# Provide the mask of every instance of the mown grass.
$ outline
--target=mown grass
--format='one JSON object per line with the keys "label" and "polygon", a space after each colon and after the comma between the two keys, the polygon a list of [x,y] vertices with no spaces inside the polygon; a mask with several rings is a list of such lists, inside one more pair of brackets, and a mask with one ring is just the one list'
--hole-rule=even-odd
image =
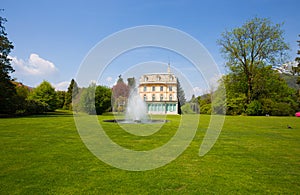
{"label": "mown grass", "polygon": [[[50,115],[0,119],[0,194],[45,194],[49,193],[70,194],[84,193],[93,194],[159,194],[164,193],[171,194],[228,193],[232,194],[259,193],[287,193],[294,194],[300,192],[300,119],[293,117],[227,117],[222,131],[218,140],[210,152],[203,157],[198,156],[199,148],[205,133],[210,117],[205,115],[201,115],[200,122],[196,136],[186,151],[175,160],[163,167],[154,170],[139,172],[124,171],[110,166],[102,162],[86,148],[77,132],[72,115],[59,113]],[[179,123],[180,116],[168,116],[169,123],[165,124],[161,130],[149,137],[145,136],[139,137],[123,131],[116,123],[103,123],[102,119],[112,119],[111,115],[98,117],[108,135],[116,142],[122,146],[137,150],[148,150],[161,145],[169,140],[174,134]],[[290,125],[293,129],[288,129],[286,125]]]}

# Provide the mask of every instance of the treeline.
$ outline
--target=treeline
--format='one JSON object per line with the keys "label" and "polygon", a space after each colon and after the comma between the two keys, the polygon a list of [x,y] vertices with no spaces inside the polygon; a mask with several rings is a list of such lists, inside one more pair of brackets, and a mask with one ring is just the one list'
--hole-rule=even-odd
{"label": "treeline", "polygon": [[11,82],[14,88],[11,89],[15,91],[11,95],[6,98],[9,102],[9,107],[2,107],[0,108],[2,116],[9,115],[24,115],[39,114],[54,111],[59,108],[67,109],[71,108],[71,103],[72,99],[69,98],[70,93],[63,91],[55,91],[55,88],[51,86],[50,82],[44,81],[40,85],[35,88],[33,88],[26,86],[21,83],[15,82]]}
{"label": "treeline", "polygon": [[56,109],[73,110],[77,112],[85,112],[89,114],[101,114],[108,111],[111,111],[111,89],[107,87],[103,86],[97,86],[96,84],[92,84],[85,88],[79,88],[77,84],[74,79],[72,79],[67,91],[55,91],[55,89],[48,81],[44,81],[39,85],[35,88],[31,88],[22,84],[17,82],[13,82],[15,89],[16,93],[12,96],[9,97],[11,103],[9,108],[5,109],[2,106],[1,111],[2,116],[21,115],[42,114],[42,113],[55,111]]}
{"label": "treeline", "polygon": [[78,93],[76,94],[73,93],[73,100],[72,105],[74,106],[72,109],[77,112],[84,112],[90,114],[96,114],[100,115],[106,112],[112,111],[111,110],[111,99],[112,93],[111,88],[109,88],[105,86],[95,85],[97,84],[93,83],[86,88],[78,88]]}
{"label": "treeline", "polygon": [[[226,65],[228,73],[221,78],[218,89],[199,97],[193,97],[190,101],[185,103],[184,93],[178,83],[178,98],[182,113],[224,114],[233,115],[275,115],[279,116],[294,115],[295,112],[300,111],[300,92],[299,88],[300,82],[299,76],[300,64],[300,57],[296,57],[295,61],[299,64],[293,68],[294,73],[291,75],[282,75],[271,67],[277,66],[285,61],[289,47],[284,41],[284,34],[280,24],[273,24],[269,19],[261,18],[255,18],[248,21],[243,25],[230,31],[225,31],[217,42],[226,60]],[[135,81],[132,77],[126,85],[120,76],[116,85],[111,90],[110,88],[93,84],[85,88],[79,88],[76,82],[72,80],[67,91],[56,91],[49,82],[44,81],[34,89],[28,87],[14,81],[10,76],[14,71],[10,63],[11,59],[7,58],[10,52],[14,47],[8,39],[4,28],[5,18],[0,17],[0,116],[7,115],[19,115],[38,114],[55,110],[59,108],[92,114],[101,114],[108,111],[124,112],[130,88],[135,85]],[[296,54],[300,55],[300,49]]]}
{"label": "treeline", "polygon": [[[300,110],[300,94],[299,87],[300,83],[299,74],[284,75],[273,69],[278,64],[282,64],[287,54],[288,46],[284,41],[283,32],[281,29],[282,24],[273,24],[269,19],[261,18],[254,18],[246,23],[241,27],[222,33],[221,39],[217,41],[221,47],[221,51],[226,59],[226,66],[229,73],[220,79],[219,88],[215,91],[197,98],[193,97],[189,104],[185,106],[186,112],[198,112],[207,114],[211,114],[246,115],[271,115],[282,116],[293,115]],[[292,70],[300,70],[300,57],[296,57],[297,66]],[[296,53],[300,56],[300,50]],[[195,103],[200,105],[195,107]],[[297,41],[300,46],[300,41]]]}
{"label": "treeline", "polygon": [[[220,86],[216,91],[196,97],[194,95],[191,100],[186,103],[182,109],[185,113],[218,114],[235,115],[263,116],[267,115],[274,116],[289,116],[293,115],[300,110],[300,102],[299,87],[294,88],[290,87],[285,79],[289,78],[289,80],[296,80],[296,76],[288,75],[283,76],[269,67],[266,67],[268,74],[264,79],[260,78],[261,82],[258,82],[254,89],[256,96],[250,103],[247,103],[247,99],[244,93],[238,91],[239,82],[235,82],[231,75],[223,76],[220,82]],[[219,92],[226,89],[226,97],[217,97],[224,94]]]}

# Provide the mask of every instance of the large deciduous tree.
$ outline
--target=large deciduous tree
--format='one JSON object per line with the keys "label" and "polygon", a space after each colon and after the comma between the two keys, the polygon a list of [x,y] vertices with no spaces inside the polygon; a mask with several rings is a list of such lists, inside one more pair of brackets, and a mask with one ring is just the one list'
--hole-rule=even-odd
{"label": "large deciduous tree", "polygon": [[245,94],[247,104],[249,104],[254,98],[253,88],[256,81],[255,79],[261,68],[265,67],[267,65],[278,65],[285,55],[288,49],[288,45],[284,41],[283,33],[281,24],[273,24],[269,19],[261,18],[255,18],[245,23],[242,27],[235,28],[231,31],[225,31],[217,42],[221,47],[221,51],[225,56],[227,60],[227,66],[233,75],[239,78],[240,86],[239,90]]}
{"label": "large deciduous tree", "polygon": [[11,114],[15,112],[16,108],[15,103],[16,95],[16,91],[15,86],[12,82],[12,80],[10,76],[10,73],[14,72],[14,70],[10,63],[11,59],[7,58],[9,54],[13,48],[12,42],[10,42],[5,31],[4,23],[6,22],[6,19],[0,16],[0,114]]}
{"label": "large deciduous tree", "polygon": [[38,101],[47,105],[47,111],[53,111],[58,108],[58,100],[57,95],[55,91],[54,87],[52,87],[50,83],[46,81],[43,81],[40,85],[35,88],[29,96],[28,99]]}

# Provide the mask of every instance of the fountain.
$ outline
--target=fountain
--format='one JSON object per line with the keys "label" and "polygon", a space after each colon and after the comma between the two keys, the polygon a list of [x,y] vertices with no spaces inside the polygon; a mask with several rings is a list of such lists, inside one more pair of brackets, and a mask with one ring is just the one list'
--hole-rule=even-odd
{"label": "fountain", "polygon": [[115,122],[125,124],[145,124],[160,123],[164,123],[168,121],[166,120],[150,120],[147,114],[147,105],[145,101],[143,101],[143,100],[138,93],[137,89],[132,89],[128,99],[125,115],[125,119],[105,120],[103,121],[106,122]]}
{"label": "fountain", "polygon": [[137,89],[133,89],[135,90],[132,90],[129,97],[127,106],[126,111],[125,117],[126,121],[130,122],[131,123],[144,123],[148,121],[149,121],[149,119],[147,115],[147,106],[140,96],[137,91]]}

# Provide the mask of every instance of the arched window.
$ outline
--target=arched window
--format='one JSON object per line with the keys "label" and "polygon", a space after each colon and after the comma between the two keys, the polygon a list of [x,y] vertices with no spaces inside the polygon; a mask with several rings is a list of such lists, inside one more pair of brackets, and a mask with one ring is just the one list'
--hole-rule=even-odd
{"label": "arched window", "polygon": [[163,94],[160,94],[160,101],[163,101]]}

